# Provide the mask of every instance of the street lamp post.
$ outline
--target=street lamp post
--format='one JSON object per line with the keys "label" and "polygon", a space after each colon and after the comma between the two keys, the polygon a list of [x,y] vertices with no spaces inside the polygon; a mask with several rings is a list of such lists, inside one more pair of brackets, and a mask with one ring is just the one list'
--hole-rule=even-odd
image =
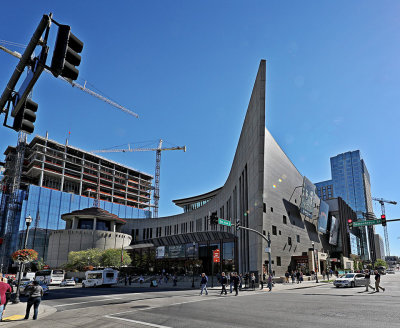
{"label": "street lamp post", "polygon": [[195,288],[194,279],[194,269],[195,265],[194,262],[195,258],[194,260],[195,256],[195,247],[196,243],[194,241],[193,244],[193,255],[192,270],[192,288]]}
{"label": "street lamp post", "polygon": [[[16,304],[20,302],[19,295],[20,297],[20,288],[21,278],[22,274],[23,262],[20,262],[19,265],[18,275],[17,288],[15,296],[13,303]],[[29,227],[32,221],[31,215],[25,218],[26,228],[26,232],[25,236],[24,245],[23,249],[26,249],[27,245],[29,231]]]}
{"label": "street lamp post", "polygon": [[315,262],[314,268],[316,279],[316,283],[319,283],[318,278],[318,274],[317,269],[318,271],[318,266],[315,256],[315,247],[314,242],[312,242],[313,254],[314,264]]}

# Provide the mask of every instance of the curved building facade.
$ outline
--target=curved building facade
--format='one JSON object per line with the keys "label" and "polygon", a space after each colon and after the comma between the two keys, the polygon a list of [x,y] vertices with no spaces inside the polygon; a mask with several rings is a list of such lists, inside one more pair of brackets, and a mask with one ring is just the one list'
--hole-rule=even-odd
{"label": "curved building facade", "polygon": [[[180,242],[195,243],[200,246],[205,243],[214,244],[216,236],[212,236],[211,232],[224,233],[217,238],[223,238],[215,243],[223,248],[224,240],[234,240],[234,270],[241,272],[254,272],[257,276],[266,270],[268,255],[265,251],[267,243],[262,237],[254,233],[240,229],[237,233],[234,227],[210,224],[209,216],[214,213],[220,218],[230,221],[234,224],[238,219],[243,227],[254,229],[264,235],[271,234],[271,258],[272,270],[278,275],[282,275],[290,268],[298,268],[301,258],[309,258],[307,264],[311,272],[317,262],[320,270],[324,267],[320,260],[326,258],[323,252],[329,248],[321,234],[317,233],[317,224],[319,208],[319,199],[315,198],[311,218],[301,214],[299,209],[302,191],[303,177],[274,139],[265,126],[266,63],[263,59],[260,64],[230,172],[226,181],[222,187],[205,194],[173,201],[177,205],[185,209],[183,214],[146,220],[128,219],[123,231],[132,235],[134,244],[155,245],[174,245]],[[312,243],[320,256],[318,260],[309,255]],[[223,257],[224,251],[220,250]]]}
{"label": "curved building facade", "polygon": [[126,222],[117,216],[99,208],[93,207],[85,209],[74,211],[61,216],[66,223],[66,230],[60,230],[52,231],[50,235],[47,263],[50,267],[59,267],[63,264],[67,263],[69,251],[79,251],[94,248],[103,249],[101,250],[118,248],[120,249],[127,246],[131,243],[132,237],[121,232],[121,228]]}

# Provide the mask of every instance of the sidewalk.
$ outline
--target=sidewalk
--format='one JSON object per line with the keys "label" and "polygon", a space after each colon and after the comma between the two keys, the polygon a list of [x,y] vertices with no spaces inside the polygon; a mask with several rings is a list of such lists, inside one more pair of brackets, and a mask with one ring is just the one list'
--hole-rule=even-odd
{"label": "sidewalk", "polygon": [[[25,316],[26,306],[26,302],[21,302],[17,304],[9,303],[7,304],[6,309],[3,316],[3,320],[0,324],[0,326],[15,326],[20,324],[23,322],[31,322],[33,315],[33,306],[30,312],[30,318],[27,320],[22,320]],[[52,314],[58,311],[54,308],[46,305],[40,304],[39,308],[38,319],[39,319]]]}

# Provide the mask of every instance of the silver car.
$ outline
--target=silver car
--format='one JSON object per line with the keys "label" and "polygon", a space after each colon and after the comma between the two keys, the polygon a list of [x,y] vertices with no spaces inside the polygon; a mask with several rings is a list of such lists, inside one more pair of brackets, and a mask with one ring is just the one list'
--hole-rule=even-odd
{"label": "silver car", "polygon": [[333,284],[337,287],[348,287],[365,286],[366,282],[365,275],[360,273],[348,273],[336,279]]}

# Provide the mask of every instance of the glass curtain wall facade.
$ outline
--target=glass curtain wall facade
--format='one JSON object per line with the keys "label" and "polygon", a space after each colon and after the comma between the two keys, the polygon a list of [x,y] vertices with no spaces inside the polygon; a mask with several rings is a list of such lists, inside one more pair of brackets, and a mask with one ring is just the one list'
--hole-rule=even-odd
{"label": "glass curtain wall facade", "polygon": [[[323,199],[322,189],[333,185],[333,197],[340,197],[356,212],[358,220],[365,220],[364,213],[368,212],[367,200],[368,196],[371,198],[370,188],[366,188],[364,178],[367,177],[369,182],[369,175],[366,166],[361,158],[360,151],[356,150],[340,154],[330,158],[332,180],[316,183],[318,195]],[[369,241],[366,227],[360,227],[360,231],[361,257],[365,260],[370,260]]]}
{"label": "glass curtain wall facade", "polygon": [[[11,247],[15,249],[22,247],[26,227],[24,218],[30,215],[33,220],[29,230],[28,248],[33,248],[39,253],[39,257],[46,260],[49,235],[51,231],[56,230],[65,229],[66,222],[61,219],[61,215],[93,206],[94,200],[93,198],[86,197],[32,185],[30,185],[28,193],[23,191],[24,197],[21,210],[20,219],[16,220],[20,227],[14,231],[19,231],[19,237],[12,239],[16,242]],[[100,200],[100,207],[121,218],[128,218],[132,217],[139,218],[150,218],[152,212],[133,207]]]}

